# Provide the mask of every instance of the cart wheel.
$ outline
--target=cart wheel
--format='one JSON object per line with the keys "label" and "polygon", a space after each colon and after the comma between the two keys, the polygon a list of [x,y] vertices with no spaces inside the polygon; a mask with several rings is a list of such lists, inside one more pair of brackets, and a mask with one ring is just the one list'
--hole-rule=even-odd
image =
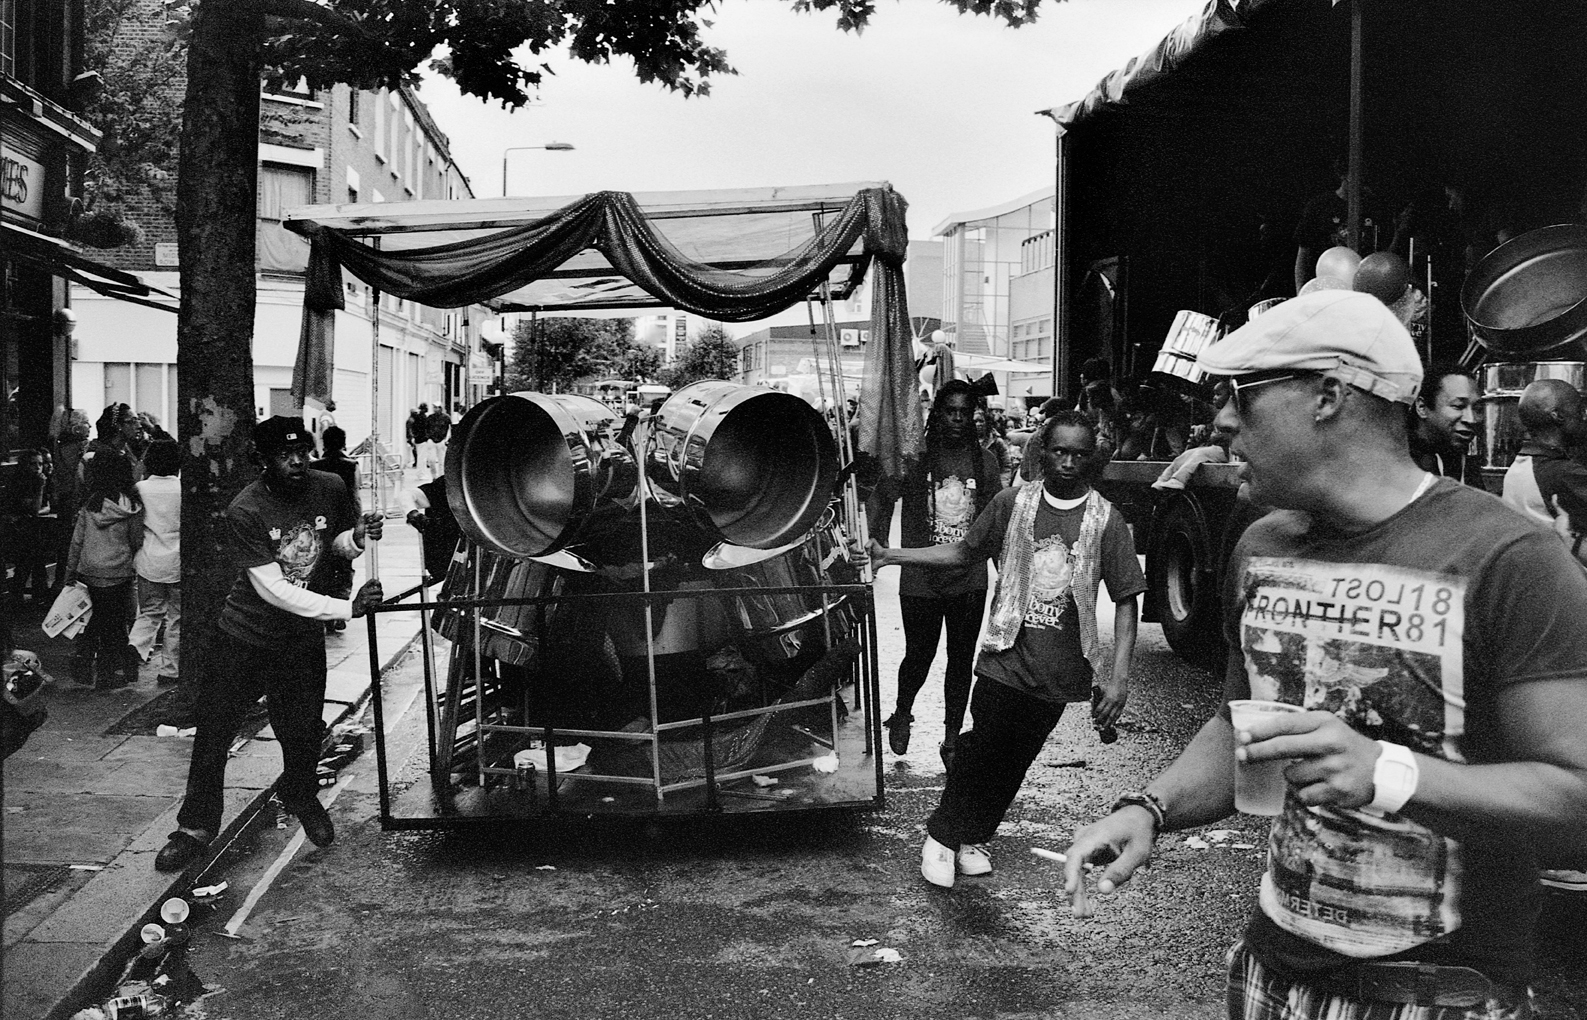
{"label": "cart wheel", "polygon": [[1216,581],[1218,572],[1211,560],[1211,544],[1201,515],[1191,503],[1179,498],[1172,503],[1155,532],[1147,560],[1149,583],[1156,598],[1165,638],[1175,653],[1189,662],[1219,673],[1225,654],[1221,615],[1221,598]]}

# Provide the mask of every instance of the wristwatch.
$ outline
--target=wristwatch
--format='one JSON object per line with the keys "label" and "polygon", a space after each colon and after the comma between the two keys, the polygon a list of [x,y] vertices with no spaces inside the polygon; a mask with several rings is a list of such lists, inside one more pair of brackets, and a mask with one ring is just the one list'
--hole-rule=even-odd
{"label": "wristwatch", "polygon": [[1412,751],[1407,746],[1379,740],[1380,753],[1375,763],[1373,772],[1374,794],[1368,807],[1381,812],[1392,813],[1400,811],[1415,793],[1419,782],[1419,769]]}
{"label": "wristwatch", "polygon": [[1145,808],[1153,818],[1154,834],[1163,830],[1166,823],[1166,804],[1156,795],[1144,789],[1122,795],[1114,803],[1111,809],[1115,813],[1124,807],[1133,805]]}

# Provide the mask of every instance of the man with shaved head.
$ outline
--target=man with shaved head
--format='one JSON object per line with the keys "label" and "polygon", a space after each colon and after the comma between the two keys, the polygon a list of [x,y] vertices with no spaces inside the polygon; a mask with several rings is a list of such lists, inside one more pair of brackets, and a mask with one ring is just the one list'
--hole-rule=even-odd
{"label": "man with shaved head", "polygon": [[1065,863],[1065,888],[1078,917],[1096,912],[1086,882],[1109,895],[1148,860],[1159,833],[1211,824],[1236,810],[1238,770],[1269,762],[1285,780],[1269,833],[1267,866],[1245,934],[1228,958],[1227,1015],[1233,1020],[1529,1020],[1532,934],[1541,907],[1540,866],[1577,866],[1587,852],[1587,606],[1587,578],[1556,540],[1488,495],[1419,468],[1409,455],[1406,417],[1425,377],[1411,336],[1380,301],[1366,294],[1326,290],[1285,301],[1202,352],[1197,363],[1231,389],[1215,425],[1232,437],[1254,500],[1275,509],[1245,531],[1227,565],[1225,698],[1275,703],[1253,720],[1220,708],[1163,774],[1117,799],[1112,813],[1078,831]]}
{"label": "man with shaved head", "polygon": [[[1570,457],[1571,448],[1587,441],[1587,423],[1583,416],[1584,399],[1574,387],[1561,379],[1536,380],[1524,390],[1519,403],[1519,416],[1527,438],[1505,475],[1502,495],[1508,505],[1548,526],[1553,526],[1557,508],[1568,514],[1578,527],[1587,523],[1587,468]],[[1579,532],[1572,545],[1580,543]]]}

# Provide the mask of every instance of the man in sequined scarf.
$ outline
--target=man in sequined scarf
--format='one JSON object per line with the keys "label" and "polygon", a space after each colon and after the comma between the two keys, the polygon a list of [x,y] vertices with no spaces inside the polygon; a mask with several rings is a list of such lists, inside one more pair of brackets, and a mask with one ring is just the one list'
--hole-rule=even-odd
{"label": "man in sequined scarf", "polygon": [[[1147,587],[1124,518],[1089,485],[1088,474],[1096,446],[1095,424],[1082,412],[1061,411],[1049,418],[1033,440],[1042,459],[1042,481],[1002,490],[959,542],[916,549],[884,549],[873,540],[870,559],[876,568],[897,564],[941,570],[996,557],[999,578],[987,629],[975,667],[977,679],[971,701],[973,729],[961,735],[938,806],[928,820],[920,872],[929,883],[951,888],[957,874],[986,875],[993,869],[986,847],[1015,797],[1028,770],[1069,703],[1089,701],[1094,680],[1100,689],[1093,716],[1098,727],[1113,726],[1125,706],[1137,624],[1136,596]],[[1098,639],[1095,604],[1101,580],[1115,602],[1114,644],[1110,661]]]}

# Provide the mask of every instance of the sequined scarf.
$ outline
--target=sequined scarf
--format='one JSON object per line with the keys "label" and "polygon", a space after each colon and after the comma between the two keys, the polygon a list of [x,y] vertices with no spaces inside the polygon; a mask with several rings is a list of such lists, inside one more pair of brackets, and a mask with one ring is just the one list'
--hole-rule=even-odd
{"label": "sequined scarf", "polygon": [[[1016,496],[998,564],[998,575],[994,599],[982,647],[983,651],[1004,651],[1014,645],[1029,606],[1035,541],[1034,522],[1043,497],[1041,481],[1024,484]],[[1079,537],[1068,555],[1072,557],[1071,588],[1078,611],[1081,650],[1098,677],[1103,675],[1102,653],[1096,627],[1096,600],[1101,574],[1101,538],[1111,505],[1093,489],[1088,492]]]}

